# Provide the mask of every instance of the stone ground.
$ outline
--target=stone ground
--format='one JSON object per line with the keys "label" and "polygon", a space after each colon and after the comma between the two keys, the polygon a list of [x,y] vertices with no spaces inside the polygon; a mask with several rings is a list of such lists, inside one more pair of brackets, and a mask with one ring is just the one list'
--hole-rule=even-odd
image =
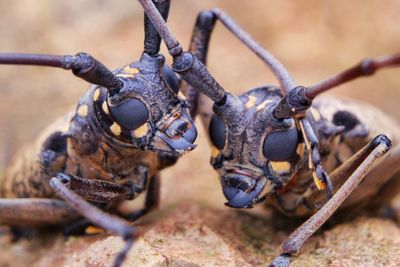
{"label": "stone ground", "polygon": [[[269,214],[257,214],[245,212],[233,212],[229,210],[218,210],[192,203],[170,207],[154,213],[137,223],[139,235],[123,266],[266,266],[279,252],[279,244],[288,234],[294,225],[289,223],[282,217]],[[400,266],[400,228],[390,220],[361,217],[349,223],[344,223],[319,233],[306,242],[299,255],[293,259],[291,266]],[[25,240],[12,244],[7,235],[0,238],[0,266],[36,266],[40,267],[61,266],[111,266],[115,255],[124,244],[119,237],[106,234],[99,234],[91,236],[64,238],[61,234],[47,233],[29,241]]]}
{"label": "stone ground", "polygon": [[[368,56],[376,56],[399,51],[400,31],[398,25],[400,2],[396,0],[321,1],[317,0],[284,1],[278,0],[251,1],[205,0],[201,1],[182,0],[173,2],[169,24],[179,40],[187,47],[196,14],[201,10],[217,6],[225,10],[286,65],[300,84],[309,85],[343,69]],[[199,126],[198,148],[180,160],[178,164],[162,173],[162,205],[160,211],[139,221],[141,234],[127,261],[133,265],[156,266],[169,264],[177,266],[260,265],[277,255],[279,244],[295,226],[264,212],[260,213],[237,212],[223,207],[224,200],[214,173],[208,164],[210,153],[204,131]],[[139,58],[143,41],[142,10],[134,0],[117,0],[113,1],[91,0],[64,1],[60,0],[2,0],[0,4],[0,51],[70,54],[82,51],[88,51],[112,69]],[[1,66],[0,72],[0,175],[18,149],[35,138],[39,131],[77,102],[87,87],[86,83],[63,71],[46,68]],[[400,228],[389,220],[364,217],[351,222],[340,224],[312,238],[293,262],[293,266],[396,266],[400,265],[399,254]],[[119,238],[107,235],[65,239],[53,233],[28,242],[10,243],[8,235],[1,236],[0,266],[70,266],[107,266],[122,243]],[[235,93],[276,81],[265,66],[252,55],[219,24],[210,45],[209,69],[226,89]],[[368,79],[363,79],[336,89],[331,93],[356,98],[373,104],[400,120],[398,100],[400,96],[400,82],[398,70],[388,70]]]}

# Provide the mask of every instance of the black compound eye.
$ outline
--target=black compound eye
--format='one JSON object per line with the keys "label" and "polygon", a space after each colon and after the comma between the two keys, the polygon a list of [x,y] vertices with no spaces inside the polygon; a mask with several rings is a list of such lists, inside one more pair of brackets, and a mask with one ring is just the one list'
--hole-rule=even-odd
{"label": "black compound eye", "polygon": [[296,128],[291,128],[291,129],[280,131],[271,132],[266,138],[264,142],[263,149],[263,153],[265,157],[269,160],[276,161],[284,161],[289,160],[291,156],[295,153],[298,143],[298,133]]}
{"label": "black compound eye", "polygon": [[220,150],[224,148],[225,144],[226,135],[226,131],[224,123],[219,117],[214,114],[211,119],[209,127],[209,135],[212,143],[216,148]]}
{"label": "black compound eye", "polygon": [[125,101],[115,106],[109,106],[110,111],[111,115],[116,122],[125,129],[132,130],[136,129],[145,123],[149,119],[149,114],[148,110],[142,101],[137,99],[133,98]]}

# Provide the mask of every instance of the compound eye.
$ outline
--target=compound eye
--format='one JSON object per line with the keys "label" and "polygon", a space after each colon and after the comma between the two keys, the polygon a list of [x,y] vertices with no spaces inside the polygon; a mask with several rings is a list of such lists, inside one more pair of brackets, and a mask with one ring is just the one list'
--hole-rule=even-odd
{"label": "compound eye", "polygon": [[280,131],[271,132],[266,138],[264,142],[263,149],[263,153],[265,157],[269,160],[276,161],[285,161],[289,160],[291,156],[295,153],[298,143],[298,133],[296,128],[291,128],[291,129]]}
{"label": "compound eye", "polygon": [[219,117],[214,114],[211,119],[209,127],[209,135],[212,143],[217,149],[221,150],[224,148],[225,144],[226,135],[226,131],[224,123]]}
{"label": "compound eye", "polygon": [[145,123],[149,119],[149,114],[148,110],[142,101],[134,98],[131,98],[117,105],[113,106],[109,106],[110,112],[111,115],[116,122],[125,129],[132,130],[136,129]]}

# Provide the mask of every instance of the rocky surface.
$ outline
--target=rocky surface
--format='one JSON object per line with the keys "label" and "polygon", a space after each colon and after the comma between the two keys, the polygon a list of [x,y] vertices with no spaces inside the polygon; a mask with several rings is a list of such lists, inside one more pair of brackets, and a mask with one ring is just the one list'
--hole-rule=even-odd
{"label": "rocky surface", "polygon": [[[285,218],[268,213],[256,214],[243,211],[238,212],[230,209],[219,210],[194,204],[184,204],[154,212],[137,223],[140,235],[125,261],[124,266],[264,266],[279,254],[279,244],[290,232],[295,224],[289,223]],[[299,255],[293,259],[291,266],[400,266],[400,228],[390,220],[362,217],[350,223],[341,224],[319,233],[306,242]],[[91,236],[73,237],[65,238],[56,233],[48,233],[38,238],[11,243],[8,235],[1,236],[0,242],[2,249],[0,253],[0,266],[111,266],[116,253],[124,245],[120,238],[104,233]]]}

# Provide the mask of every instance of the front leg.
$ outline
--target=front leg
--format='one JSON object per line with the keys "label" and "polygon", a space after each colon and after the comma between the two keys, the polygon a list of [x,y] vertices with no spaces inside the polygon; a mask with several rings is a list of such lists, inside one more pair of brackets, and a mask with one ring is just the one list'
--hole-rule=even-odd
{"label": "front leg", "polygon": [[59,225],[68,223],[79,218],[79,214],[63,201],[56,199],[32,198],[16,198],[14,199],[0,198],[0,225],[5,225],[13,227],[36,227],[38,228],[50,225]]}
{"label": "front leg", "polygon": [[160,182],[159,175],[150,178],[149,185],[148,185],[146,197],[144,207],[141,209],[125,215],[121,215],[124,217],[128,220],[130,221],[134,221],[138,219],[149,212],[155,209],[159,206],[160,196]]}
{"label": "front leg", "polygon": [[137,180],[143,181],[143,187],[136,186],[128,181],[127,183],[121,184],[114,182],[102,180],[93,179],[89,179],[63,173],[58,173],[57,178],[64,181],[65,186],[66,186],[84,199],[91,202],[100,203],[110,203],[123,200],[128,200],[133,199],[140,193],[144,190],[147,183],[148,177],[148,169],[145,167],[139,167]]}
{"label": "front leg", "polygon": [[313,179],[315,184],[319,190],[326,190],[327,196],[329,198],[331,198],[333,194],[333,186],[331,180],[322,165],[321,156],[319,150],[319,142],[317,137],[308,117],[307,118],[307,114],[305,117],[298,120],[305,143],[306,147],[309,152],[309,167],[312,172]]}
{"label": "front leg", "polygon": [[69,182],[66,175],[60,175],[57,177],[53,177],[50,181],[50,185],[55,191],[68,205],[82,216],[87,219],[92,223],[102,228],[106,229],[119,235],[125,240],[125,246],[119,253],[114,263],[114,266],[121,266],[122,263],[133,244],[135,229],[129,225],[129,222],[123,219],[105,212],[91,204],[66,186]]}
{"label": "front leg", "polygon": [[281,245],[282,250],[282,254],[273,261],[271,266],[288,266],[290,257],[298,252],[305,241],[327,221],[331,216],[355,189],[371,169],[376,160],[384,155],[391,148],[391,142],[385,135],[379,135],[371,141],[362,149],[344,164],[338,171],[333,173],[332,176],[338,179],[345,177],[351,174],[347,180],[326,204],[318,211],[292,233]]}

